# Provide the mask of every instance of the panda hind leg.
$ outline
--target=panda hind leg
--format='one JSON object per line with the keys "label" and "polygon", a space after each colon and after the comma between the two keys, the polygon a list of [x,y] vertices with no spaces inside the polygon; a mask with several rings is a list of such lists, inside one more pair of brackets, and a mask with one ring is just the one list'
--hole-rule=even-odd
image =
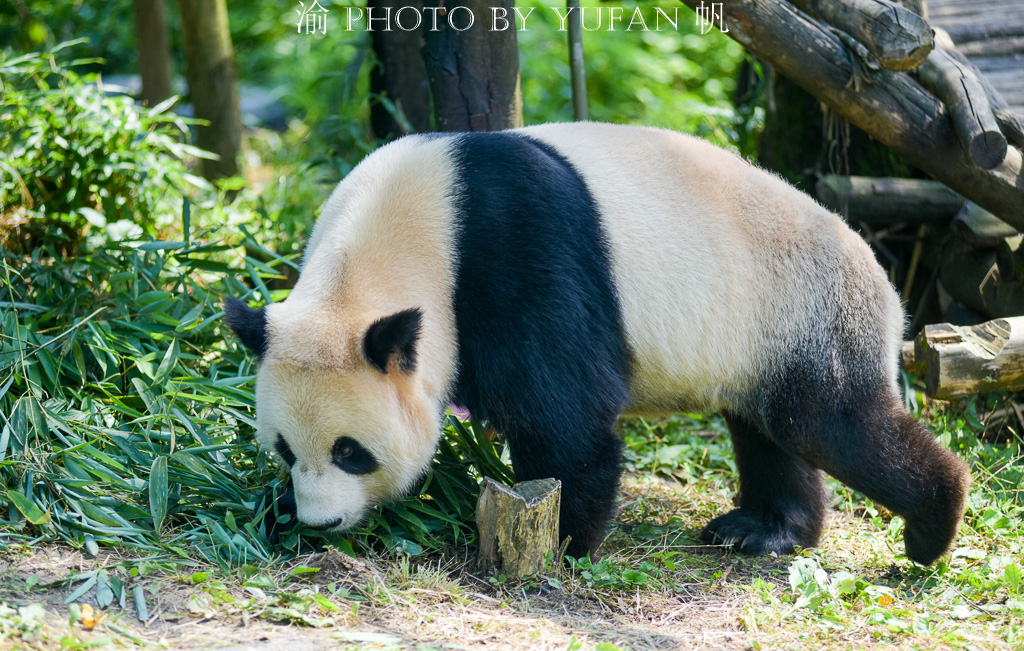
{"label": "panda hind leg", "polygon": [[905,519],[904,539],[907,556],[920,564],[929,565],[946,552],[955,537],[964,512],[970,481],[970,474],[965,464],[936,441],[935,436],[913,418],[896,398],[884,396],[871,400],[853,400],[822,421],[824,428],[813,438],[797,433],[793,440],[805,458],[846,485],[859,491]]}
{"label": "panda hind leg", "polygon": [[769,553],[790,554],[798,547],[809,548],[817,545],[823,525],[825,505],[821,474],[817,469],[777,445],[765,432],[742,417],[726,414],[740,477],[739,508],[712,520],[701,533],[701,541],[707,544],[729,545],[738,551],[752,555],[761,555]]}

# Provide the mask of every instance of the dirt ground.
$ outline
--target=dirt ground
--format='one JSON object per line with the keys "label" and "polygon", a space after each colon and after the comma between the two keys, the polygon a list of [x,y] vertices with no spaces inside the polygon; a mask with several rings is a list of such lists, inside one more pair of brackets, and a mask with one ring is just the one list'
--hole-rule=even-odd
{"label": "dirt ground", "polygon": [[[0,614],[0,648],[129,648],[285,650],[343,649],[596,649],[600,651],[682,649],[762,649],[962,648],[931,636],[886,638],[883,630],[850,620],[830,629],[797,612],[789,596],[788,571],[792,558],[751,558],[688,545],[709,512],[729,509],[728,496],[687,495],[683,487],[626,481],[618,527],[606,543],[607,555],[620,568],[635,568],[671,548],[678,564],[657,581],[635,586],[595,587],[566,571],[524,583],[496,581],[473,572],[470,551],[462,548],[446,559],[353,559],[337,552],[325,552],[283,562],[273,567],[223,571],[215,567],[154,563],[139,576],[130,575],[147,563],[103,548],[95,558],[58,544],[10,549],[0,554],[0,601],[14,609]],[[871,533],[853,509],[832,514],[822,545],[831,563],[852,569],[872,581],[883,581],[899,567],[891,564],[894,548]],[[84,584],[80,574],[101,569],[125,582],[125,602],[97,610],[97,622],[69,622],[74,605],[65,602]],[[639,543],[628,510],[638,506],[683,520],[683,543]],[[147,620],[140,622],[133,598],[134,586],[143,587]],[[73,603],[96,606],[97,590],[88,590]],[[40,603],[44,614],[35,618],[16,609]],[[977,648],[1010,648],[988,635]]]}

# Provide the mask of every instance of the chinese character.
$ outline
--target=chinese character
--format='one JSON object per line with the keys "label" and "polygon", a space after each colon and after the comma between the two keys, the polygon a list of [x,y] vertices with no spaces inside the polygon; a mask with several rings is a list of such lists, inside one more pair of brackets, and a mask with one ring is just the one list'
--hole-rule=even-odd
{"label": "chinese character", "polygon": [[307,9],[303,2],[299,2],[301,8],[295,11],[301,15],[296,25],[297,25],[297,33],[302,33],[305,26],[305,34],[315,34],[319,30],[321,34],[326,34],[326,15],[328,10],[320,5],[318,0],[314,0],[311,6]]}
{"label": "chinese character", "polygon": [[717,20],[721,32],[728,33],[728,28],[724,26],[723,3],[711,3],[708,8],[703,1],[697,9],[697,17],[696,24],[700,26],[702,35],[708,33]]}

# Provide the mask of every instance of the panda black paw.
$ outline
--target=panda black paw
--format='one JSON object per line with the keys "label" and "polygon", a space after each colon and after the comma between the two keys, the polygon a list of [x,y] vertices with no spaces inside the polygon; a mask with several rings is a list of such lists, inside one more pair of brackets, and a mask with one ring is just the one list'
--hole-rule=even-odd
{"label": "panda black paw", "polygon": [[702,542],[709,545],[727,545],[739,552],[749,555],[763,555],[774,552],[780,555],[792,554],[797,546],[804,547],[813,547],[817,542],[815,535],[812,540],[806,535],[802,535],[798,527],[787,526],[786,522],[782,519],[759,513],[744,511],[741,507],[716,518],[707,524],[700,536]]}

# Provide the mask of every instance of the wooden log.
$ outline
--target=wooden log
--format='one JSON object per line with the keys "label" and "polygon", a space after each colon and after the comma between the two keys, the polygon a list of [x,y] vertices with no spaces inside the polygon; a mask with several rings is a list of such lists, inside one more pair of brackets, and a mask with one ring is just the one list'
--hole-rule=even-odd
{"label": "wooden log", "polygon": [[816,185],[816,196],[825,206],[848,217],[851,222],[862,221],[873,224],[900,222],[929,223],[947,223],[958,213],[965,202],[964,198],[938,181],[896,178],[826,175],[821,178]]}
{"label": "wooden log", "polygon": [[955,45],[948,33],[941,29],[936,29],[936,41],[939,48],[945,50],[958,66],[971,71],[984,90],[986,97],[993,112],[997,125],[1009,143],[1019,148],[1024,147],[1024,117],[1012,110],[1000,91],[991,82],[988,75],[982,73],[975,64],[960,51],[960,47]]}
{"label": "wooden log", "polygon": [[973,249],[995,249],[1007,238],[1013,237],[1018,234],[1015,229],[976,204],[967,201],[953,219],[950,225],[952,232]]}
{"label": "wooden log", "polygon": [[948,242],[941,254],[939,265],[939,282],[956,301],[990,318],[1002,318],[1024,314],[1024,285],[1010,277],[1003,276],[997,263],[997,251],[988,249],[974,249],[955,239]]}
{"label": "wooden log", "polygon": [[794,4],[809,11],[828,23],[846,32],[865,45],[869,53],[875,57],[882,66],[890,70],[904,71],[915,68],[922,63],[935,46],[932,29],[922,17],[909,9],[887,0],[796,0]]}
{"label": "wooden log", "polygon": [[496,568],[508,575],[519,578],[544,570],[547,552],[556,552],[559,547],[559,518],[561,483],[554,479],[533,480],[517,484],[511,489],[489,478],[485,478],[476,508],[476,516],[480,543],[477,566],[482,570]]}
{"label": "wooden log", "polygon": [[[1024,169],[1024,158],[1017,148],[1010,149],[1002,163],[989,171],[975,167],[959,147],[950,118],[942,112],[942,104],[907,75],[883,69],[871,72],[871,83],[860,84],[859,90],[852,85],[853,66],[849,51],[837,35],[787,2],[766,2],[759,0],[723,0],[723,19],[728,35],[743,45],[747,50],[785,75],[872,137],[901,155],[910,163],[1018,228],[1024,227],[1024,183],[1019,182]],[[699,6],[701,0],[681,0],[692,8]]]}
{"label": "wooden log", "polygon": [[987,95],[973,67],[967,66],[953,57],[945,50],[940,48],[931,52],[918,70],[918,76],[921,82],[938,96],[946,106],[959,139],[970,159],[980,168],[985,170],[992,169],[1002,163],[1007,154],[1007,142],[995,118]]}
{"label": "wooden log", "polygon": [[915,340],[915,357],[918,373],[924,378],[927,394],[932,397],[946,400],[960,398],[989,391],[1024,391],[1024,316],[995,320],[971,327],[959,327],[947,323],[926,326]]}
{"label": "wooden log", "polygon": [[994,114],[1001,130],[1010,143],[1019,148],[1024,148],[1024,116],[1007,107],[1005,108],[995,108]]}

